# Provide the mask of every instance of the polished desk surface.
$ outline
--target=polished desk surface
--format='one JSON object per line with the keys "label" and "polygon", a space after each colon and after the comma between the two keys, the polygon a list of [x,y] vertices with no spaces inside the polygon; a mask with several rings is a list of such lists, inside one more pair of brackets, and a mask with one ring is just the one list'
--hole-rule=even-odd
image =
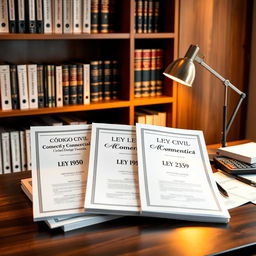
{"label": "polished desk surface", "polygon": [[0,255],[65,255],[103,255],[107,256],[116,255],[156,255],[161,256],[172,255],[177,256],[196,255],[207,255],[256,242],[256,207],[252,204],[248,204],[238,208],[230,210],[231,220],[229,224],[215,224],[190,222],[156,218],[136,217],[124,217],[120,219],[64,233],[61,229],[50,230],[44,222],[33,222],[32,213],[32,204],[20,188],[20,179],[30,177],[30,172],[19,173],[0,175]]}

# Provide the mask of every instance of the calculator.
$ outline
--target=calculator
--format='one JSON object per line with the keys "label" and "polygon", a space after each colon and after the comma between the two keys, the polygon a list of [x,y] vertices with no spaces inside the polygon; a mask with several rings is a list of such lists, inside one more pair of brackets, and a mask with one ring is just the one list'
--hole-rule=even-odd
{"label": "calculator", "polygon": [[214,157],[214,162],[217,168],[218,168],[224,171],[228,172],[232,174],[256,174],[256,163],[254,164],[250,164],[237,160],[223,156],[218,156]]}

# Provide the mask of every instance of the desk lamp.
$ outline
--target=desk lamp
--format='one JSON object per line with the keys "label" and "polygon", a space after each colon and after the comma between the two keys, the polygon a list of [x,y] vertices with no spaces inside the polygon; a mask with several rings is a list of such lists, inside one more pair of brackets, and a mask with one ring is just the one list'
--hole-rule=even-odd
{"label": "desk lamp", "polygon": [[[174,61],[170,64],[168,66],[165,70],[163,74],[168,77],[180,83],[191,87],[195,77],[195,68],[194,61],[200,64],[210,72],[222,81],[225,87],[224,94],[223,118],[223,126],[221,143],[222,147],[226,147],[226,138],[232,123],[236,115],[243,100],[246,96],[246,94],[242,92],[237,88],[228,80],[224,78],[218,73],[213,69],[205,63],[203,59],[197,55],[199,51],[199,47],[196,45],[190,45],[190,46],[184,58],[180,58]],[[230,88],[240,95],[240,98],[237,105],[234,110],[232,114],[228,123],[227,122],[227,96],[228,88]]]}

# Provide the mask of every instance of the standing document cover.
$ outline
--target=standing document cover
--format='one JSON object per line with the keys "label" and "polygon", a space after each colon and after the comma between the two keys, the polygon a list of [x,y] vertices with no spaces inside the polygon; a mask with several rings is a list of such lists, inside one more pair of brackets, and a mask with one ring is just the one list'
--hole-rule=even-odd
{"label": "standing document cover", "polygon": [[137,174],[137,159],[136,136],[135,127],[127,125],[99,124],[93,124],[92,129],[91,148],[87,184],[85,204],[85,210],[92,212],[133,215],[139,214],[139,196]]}
{"label": "standing document cover", "polygon": [[142,124],[136,124],[139,171],[139,182],[141,203],[142,215],[187,220],[209,222],[217,222],[224,223],[228,222],[230,217],[228,212],[222,204],[218,190],[212,174],[205,143],[202,131],[176,129]]}
{"label": "standing document cover", "polygon": [[91,125],[75,125],[73,126],[65,126],[31,127],[31,143],[32,165],[33,199],[33,213],[35,221],[44,220],[49,217],[77,214],[84,212],[84,202],[86,179],[88,167],[88,162],[90,147]]}

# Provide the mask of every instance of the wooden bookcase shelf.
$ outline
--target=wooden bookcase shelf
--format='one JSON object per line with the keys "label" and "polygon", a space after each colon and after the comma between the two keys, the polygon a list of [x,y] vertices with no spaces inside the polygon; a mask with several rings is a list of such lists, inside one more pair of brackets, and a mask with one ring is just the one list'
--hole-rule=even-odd
{"label": "wooden bookcase shelf", "polygon": [[134,20],[135,0],[124,0],[119,2],[118,26],[117,33],[99,34],[13,34],[0,34],[0,61],[18,64],[39,63],[58,63],[71,61],[77,59],[82,59],[86,61],[108,58],[117,59],[120,64],[120,82],[121,86],[120,99],[116,100],[85,105],[79,105],[60,107],[23,110],[0,111],[0,118],[13,118],[17,117],[22,118],[34,117],[39,115],[62,114],[73,112],[88,113],[92,116],[93,121],[106,121],[100,119],[102,116],[111,115],[115,117],[114,123],[119,123],[134,124],[134,117],[135,111],[138,107],[145,106],[155,109],[162,110],[167,112],[167,126],[172,127],[176,127],[176,85],[169,80],[162,77],[163,81],[163,96],[152,97],[134,98],[134,53],[136,48],[163,48],[163,67],[167,66],[173,59],[177,57],[178,47],[178,40],[179,0],[172,0],[168,1],[160,0],[160,7],[163,12],[160,16],[160,26],[159,33],[147,33],[141,34],[135,33],[134,28],[135,22]]}

